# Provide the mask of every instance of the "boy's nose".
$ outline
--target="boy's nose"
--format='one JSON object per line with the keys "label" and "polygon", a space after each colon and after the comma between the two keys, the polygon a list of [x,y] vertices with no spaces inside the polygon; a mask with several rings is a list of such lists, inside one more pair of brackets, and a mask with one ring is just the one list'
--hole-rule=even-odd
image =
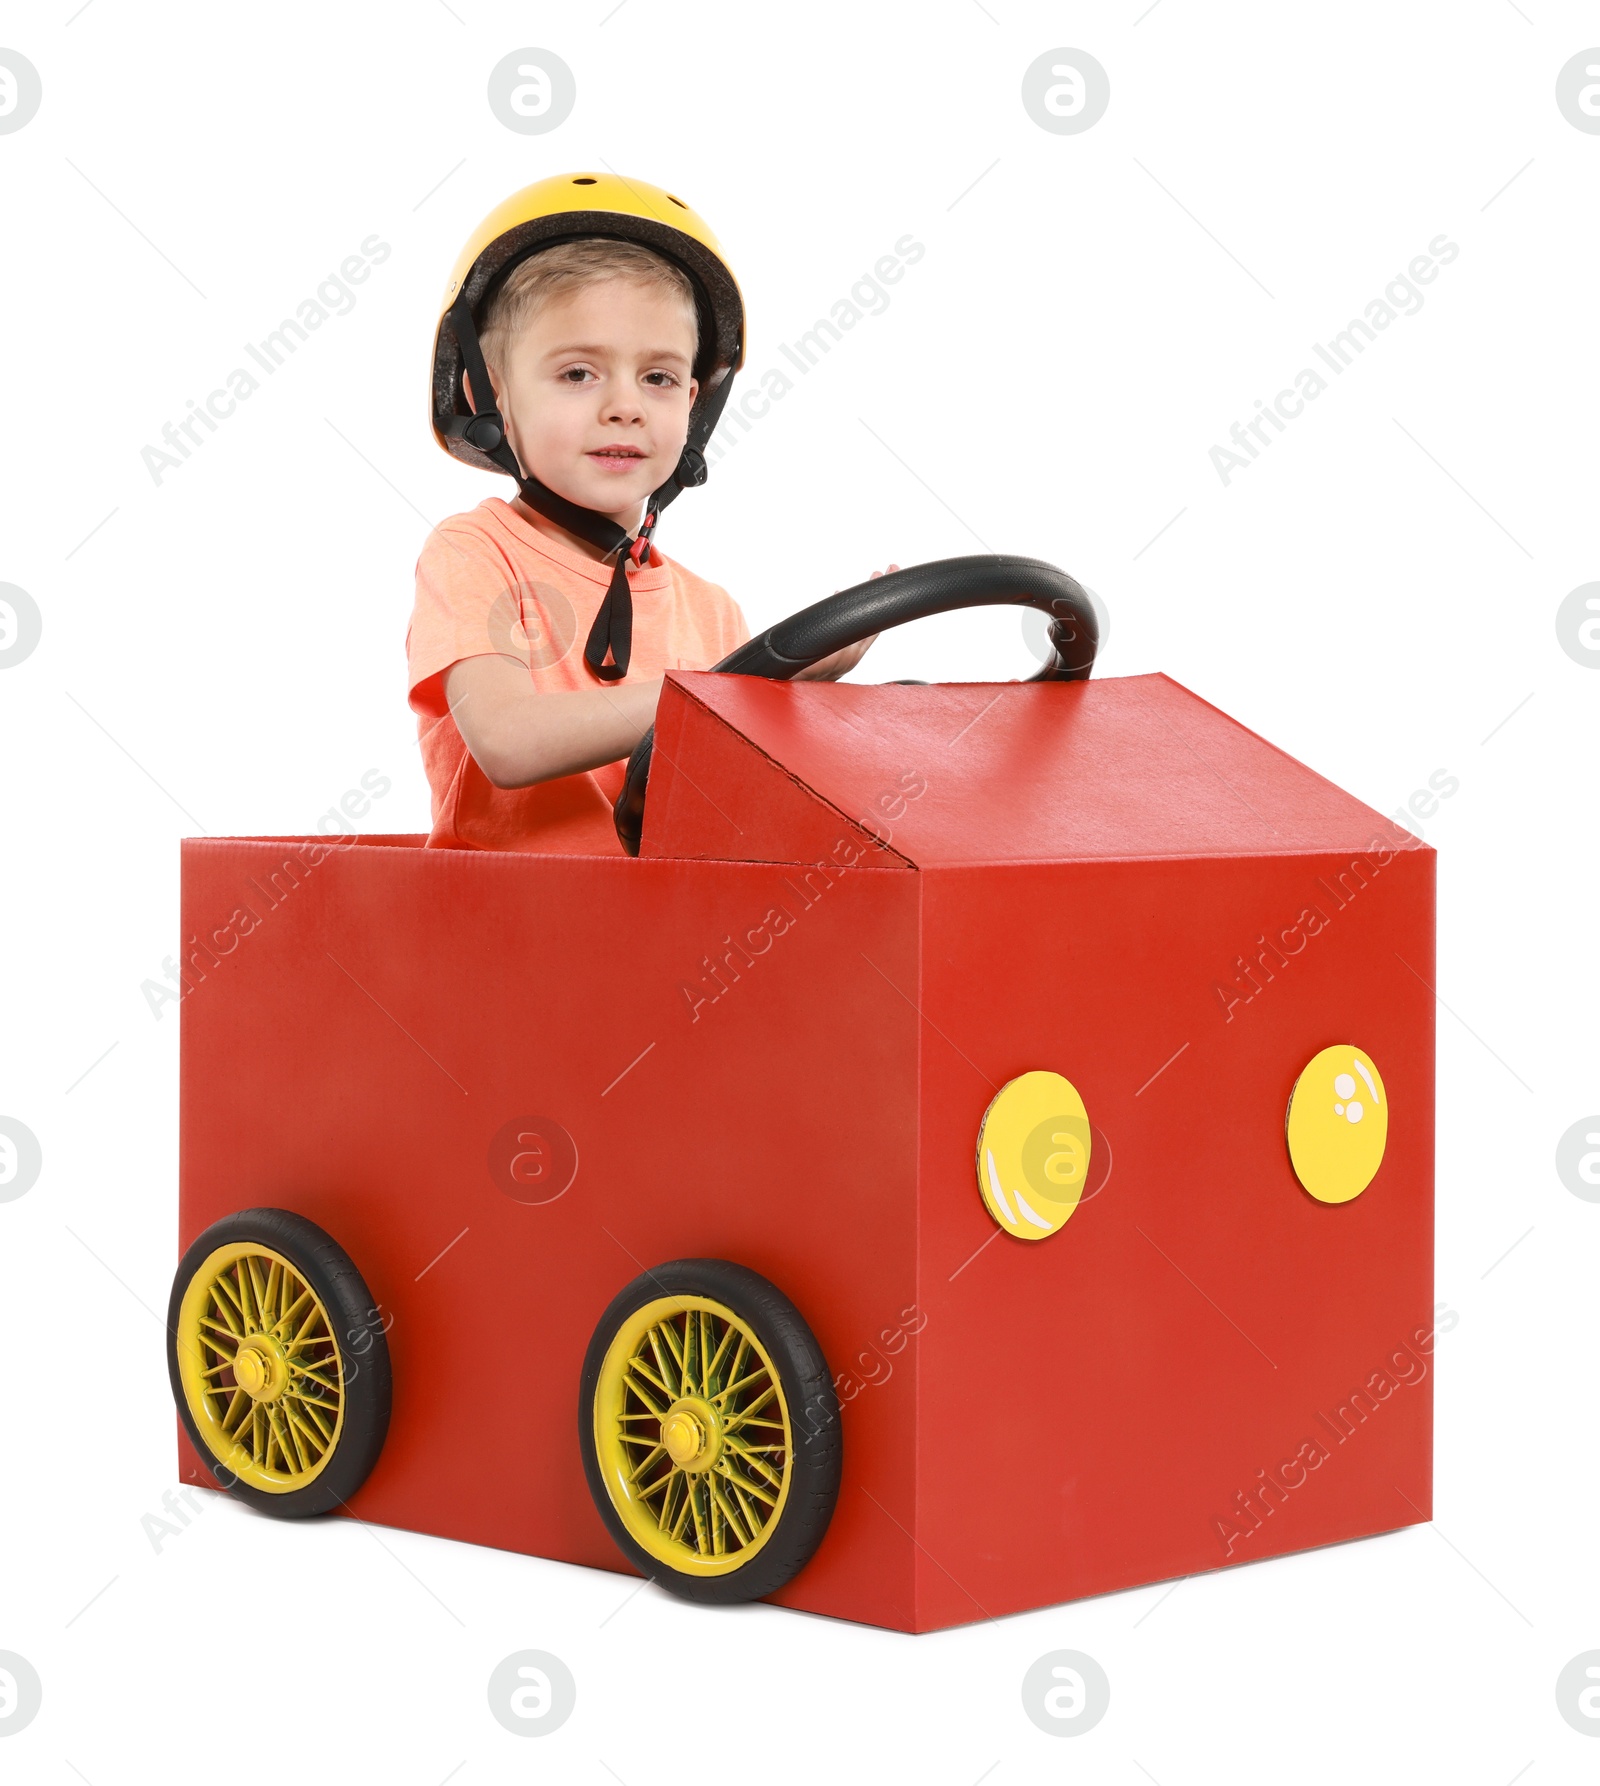
{"label": "boy's nose", "polygon": [[642,401],[633,393],[624,391],[608,395],[607,399],[602,405],[602,418],[608,423],[620,423],[625,424],[644,421],[645,415]]}

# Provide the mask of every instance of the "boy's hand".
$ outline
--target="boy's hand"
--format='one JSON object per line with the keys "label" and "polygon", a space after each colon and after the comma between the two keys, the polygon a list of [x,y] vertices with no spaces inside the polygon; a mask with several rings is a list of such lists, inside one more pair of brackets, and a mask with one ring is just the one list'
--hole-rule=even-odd
{"label": "boy's hand", "polygon": [[[867,638],[819,660],[805,669],[796,673],[792,680],[837,680],[855,666],[879,635],[875,633]],[[891,563],[887,570],[894,572],[902,568],[897,564]],[[885,573],[874,571],[869,580]]]}

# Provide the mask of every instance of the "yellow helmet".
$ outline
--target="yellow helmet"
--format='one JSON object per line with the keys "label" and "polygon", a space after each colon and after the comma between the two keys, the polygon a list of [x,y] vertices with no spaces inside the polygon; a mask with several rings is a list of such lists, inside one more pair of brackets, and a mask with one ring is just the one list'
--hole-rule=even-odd
{"label": "yellow helmet", "polygon": [[[526,503],[616,558],[610,587],[585,647],[585,658],[597,678],[614,681],[626,673],[631,649],[631,605],[624,565],[641,562],[661,511],[683,490],[706,482],[705,450],[744,358],[745,322],[741,291],[710,228],[683,200],[659,187],[611,173],[580,173],[551,176],[512,194],[480,223],[455,262],[436,330],[430,396],[431,424],[439,445],[464,462],[513,476]],[[699,323],[699,346],[693,371],[698,383],[685,445],[672,475],[647,499],[645,517],[633,539],[609,517],[566,500],[519,466],[495,407],[476,329],[486,301],[515,264],[558,241],[579,237],[622,237],[675,261],[691,279]],[[464,393],[463,371],[482,400],[475,412]]]}
{"label": "yellow helmet", "polygon": [[676,261],[691,278],[699,317],[700,346],[694,371],[700,386],[691,415],[688,445],[701,456],[744,356],[744,312],[740,288],[711,229],[681,198],[646,182],[607,173],[559,174],[527,186],[502,202],[477,226],[457,259],[441,305],[433,358],[431,420],[436,440],[455,457],[488,470],[506,469],[475,443],[471,432],[451,423],[470,422],[473,413],[462,389],[463,343],[454,323],[463,316],[475,329],[490,294],[517,263],[557,241],[578,236],[620,236]]}

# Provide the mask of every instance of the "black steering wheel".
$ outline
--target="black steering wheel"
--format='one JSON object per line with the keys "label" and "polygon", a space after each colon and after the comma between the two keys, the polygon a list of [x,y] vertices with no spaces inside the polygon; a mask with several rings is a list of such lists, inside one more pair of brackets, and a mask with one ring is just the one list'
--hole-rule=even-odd
{"label": "black steering wheel", "polygon": [[[742,645],[712,667],[715,672],[787,679],[827,656],[887,628],[943,612],[977,606],[1013,604],[1035,607],[1048,616],[1053,659],[1027,681],[1084,680],[1091,674],[1099,642],[1097,621],[1089,595],[1070,575],[1043,561],[1019,556],[977,555],[936,561],[889,573],[839,592],[783,620]],[[653,743],[653,725],[632,752],[614,814],[617,834],[627,855],[638,856]]]}

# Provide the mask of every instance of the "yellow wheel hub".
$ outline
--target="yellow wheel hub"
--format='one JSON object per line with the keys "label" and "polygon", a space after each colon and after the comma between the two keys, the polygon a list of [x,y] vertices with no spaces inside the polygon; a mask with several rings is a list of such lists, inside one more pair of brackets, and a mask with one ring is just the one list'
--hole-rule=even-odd
{"label": "yellow wheel hub", "polygon": [[673,1464],[680,1469],[702,1471],[712,1467],[721,1451],[721,1423],[716,1408],[701,1398],[686,1398],[673,1403],[662,1420],[660,1430],[661,1442]]}
{"label": "yellow wheel hub", "polygon": [[200,1265],[188,1285],[180,1308],[176,1338],[180,1375],[189,1411],[212,1457],[245,1484],[272,1493],[287,1493],[305,1486],[319,1475],[336,1448],[342,1427],[345,1378],[340,1352],[324,1305],[287,1258],[255,1243],[233,1243],[217,1249]]}
{"label": "yellow wheel hub", "polygon": [[256,1401],[276,1401],[281,1397],[290,1380],[284,1350],[272,1336],[261,1332],[240,1342],[233,1359],[233,1378],[237,1386]]}
{"label": "yellow wheel hub", "polygon": [[710,1298],[679,1294],[653,1300],[623,1323],[609,1345],[597,1381],[594,1410],[595,1448],[609,1497],[633,1537],[648,1554],[682,1574],[723,1575],[743,1566],[766,1542],[786,1504],[791,1474],[791,1419],[773,1361],[750,1327],[728,1307]]}

